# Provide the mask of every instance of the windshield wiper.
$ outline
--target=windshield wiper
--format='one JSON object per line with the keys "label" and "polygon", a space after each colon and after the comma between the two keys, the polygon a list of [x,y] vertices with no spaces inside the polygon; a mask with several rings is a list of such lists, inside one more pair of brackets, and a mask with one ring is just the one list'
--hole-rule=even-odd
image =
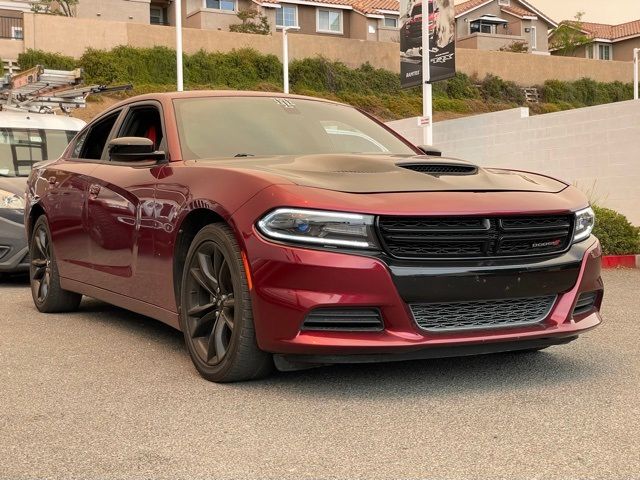
{"label": "windshield wiper", "polygon": [[251,157],[255,156],[255,155],[247,153],[239,153],[233,156],[236,157]]}

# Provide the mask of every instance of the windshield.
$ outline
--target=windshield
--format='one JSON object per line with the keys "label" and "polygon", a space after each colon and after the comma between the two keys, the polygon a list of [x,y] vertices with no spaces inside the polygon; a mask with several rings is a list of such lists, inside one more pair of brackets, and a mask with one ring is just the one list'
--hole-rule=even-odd
{"label": "windshield", "polygon": [[371,154],[415,154],[414,150],[387,130],[354,108],[319,101],[265,97],[205,97],[174,100],[178,128],[183,159],[187,160],[204,158],[258,156],[269,155],[342,154],[362,153]]}
{"label": "windshield", "polygon": [[68,144],[77,132],[73,131],[37,129],[0,128],[0,176],[10,177],[21,176],[28,176],[34,163],[44,160],[55,159],[61,155]]}

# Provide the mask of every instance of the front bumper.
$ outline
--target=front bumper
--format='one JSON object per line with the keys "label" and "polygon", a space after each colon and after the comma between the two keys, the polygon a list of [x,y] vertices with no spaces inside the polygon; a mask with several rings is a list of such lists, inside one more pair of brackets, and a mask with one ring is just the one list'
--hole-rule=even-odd
{"label": "front bumper", "polygon": [[[296,362],[331,363],[390,360],[471,354],[532,348],[567,342],[602,322],[598,310],[602,300],[603,284],[600,274],[601,248],[595,237],[575,245],[561,256],[496,261],[468,262],[399,262],[388,258],[314,250],[274,244],[255,234],[244,238],[253,288],[252,295],[257,340],[261,349],[286,356]],[[544,321],[528,326],[465,331],[433,332],[422,330],[412,316],[408,303],[515,298],[549,294],[557,295],[557,299]],[[316,307],[376,307],[382,314],[385,328],[381,331],[324,331],[302,330],[301,326],[307,314]],[[598,292],[595,308],[574,317],[573,310],[581,292]]]}
{"label": "front bumper", "polygon": [[0,209],[0,272],[4,273],[23,272],[28,271],[29,267],[28,256],[28,248],[24,225],[24,214],[22,211],[7,209]]}

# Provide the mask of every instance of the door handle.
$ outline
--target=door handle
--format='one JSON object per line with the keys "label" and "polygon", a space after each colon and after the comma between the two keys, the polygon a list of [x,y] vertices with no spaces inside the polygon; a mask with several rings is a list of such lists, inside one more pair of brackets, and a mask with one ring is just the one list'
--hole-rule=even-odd
{"label": "door handle", "polygon": [[89,186],[89,190],[88,191],[90,196],[95,197],[99,194],[101,189],[100,185],[94,184],[93,184]]}

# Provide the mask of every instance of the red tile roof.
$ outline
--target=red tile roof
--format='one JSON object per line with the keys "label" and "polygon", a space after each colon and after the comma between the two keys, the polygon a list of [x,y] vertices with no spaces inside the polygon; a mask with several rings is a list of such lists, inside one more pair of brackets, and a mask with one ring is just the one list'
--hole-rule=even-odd
{"label": "red tile roof", "polygon": [[[354,10],[366,15],[373,14],[379,14],[379,10],[392,11],[399,12],[399,0],[305,0],[312,3],[329,4],[350,7]],[[288,3],[287,0],[253,0],[260,4],[266,3],[269,4]],[[295,1],[290,3],[296,3]]]}
{"label": "red tile roof", "polygon": [[530,11],[512,4],[513,5],[507,6],[502,6],[500,10],[506,13],[511,14],[519,18],[528,17],[537,17],[537,15]]}
{"label": "red tile roof", "polygon": [[617,25],[613,25],[585,22],[581,23],[583,31],[592,37],[614,41],[618,41],[625,38],[640,36],[640,19],[626,23]]}
{"label": "red tile roof", "polygon": [[459,4],[455,6],[455,15],[458,16],[485,4],[492,3],[490,2],[494,0],[469,0]]}

